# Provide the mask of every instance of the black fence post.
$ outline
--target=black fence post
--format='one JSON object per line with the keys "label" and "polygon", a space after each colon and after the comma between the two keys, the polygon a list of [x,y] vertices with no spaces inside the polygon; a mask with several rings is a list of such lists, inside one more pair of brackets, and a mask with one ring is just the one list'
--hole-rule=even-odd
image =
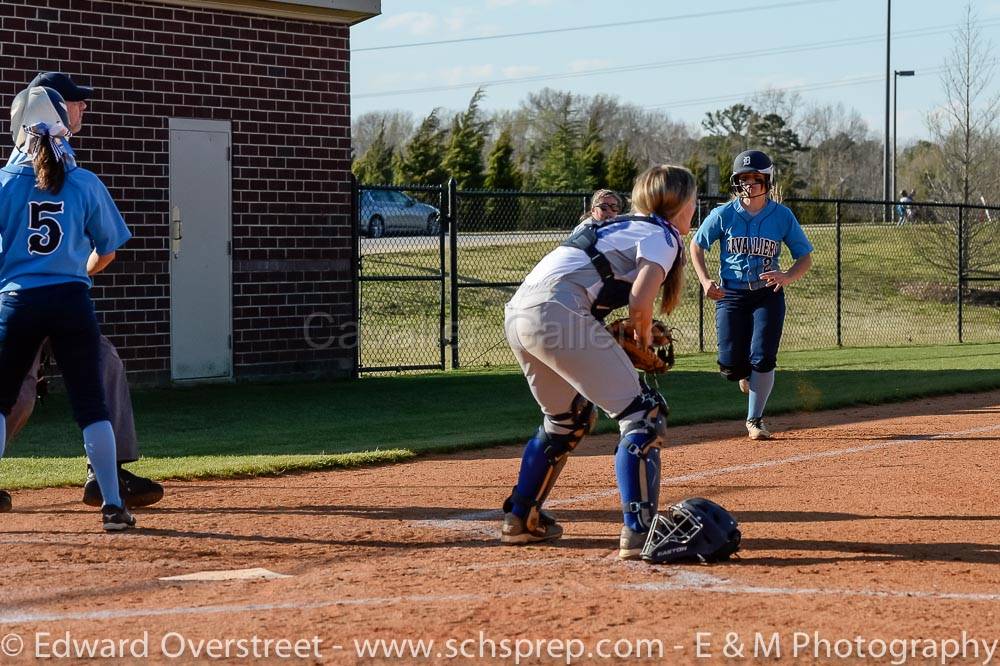
{"label": "black fence post", "polygon": [[[704,301],[705,299],[704,292],[699,282],[698,291],[698,316],[699,338],[699,352],[705,352],[704,327]],[[703,221],[702,207],[703,203],[699,198],[698,203],[698,214],[699,228]]]}
{"label": "black fence post", "polygon": [[842,235],[841,202],[837,201],[835,205],[835,263],[836,267],[835,271],[836,279],[835,297],[836,309],[836,343],[838,347],[842,347]]}
{"label": "black fence post", "polygon": [[963,343],[963,277],[964,255],[964,206],[959,206],[958,215],[957,280],[957,325],[958,339],[959,343]]}
{"label": "black fence post", "polygon": [[355,346],[353,352],[351,371],[351,379],[357,379],[360,374],[361,332],[360,293],[361,288],[360,275],[360,235],[359,231],[360,201],[360,188],[356,178],[352,172],[349,176],[350,198],[349,214],[350,218],[350,244],[351,314],[349,325],[354,327],[354,334]]}
{"label": "black fence post", "polygon": [[440,214],[438,228],[439,252],[439,270],[441,278],[439,289],[440,308],[439,313],[439,362],[442,369],[446,369],[446,348],[448,344],[448,334],[446,322],[446,281],[447,271],[445,253],[446,253],[445,234],[450,228],[451,210],[446,186],[440,186],[437,191]]}
{"label": "black fence post", "polygon": [[459,357],[459,308],[458,267],[458,230],[459,222],[457,181],[450,177],[447,186],[447,193],[449,216],[450,273],[451,287],[451,328],[450,341],[452,352],[452,368],[460,368]]}

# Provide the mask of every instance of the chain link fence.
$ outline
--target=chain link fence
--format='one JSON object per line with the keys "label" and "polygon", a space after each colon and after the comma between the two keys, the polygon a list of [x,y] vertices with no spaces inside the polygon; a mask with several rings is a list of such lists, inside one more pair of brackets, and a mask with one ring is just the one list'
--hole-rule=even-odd
{"label": "chain link fence", "polygon": [[[534,264],[563,240],[588,211],[589,193],[459,191],[453,185],[439,188],[360,188],[359,193],[359,371],[502,366],[516,363],[503,337],[503,306]],[[913,203],[904,207],[887,202],[825,199],[790,199],[784,202],[794,211],[814,247],[813,266],[807,276],[787,289],[788,312],[782,344],[784,350],[871,346],[896,346],[1000,341],[1000,207]],[[679,333],[679,353],[715,350],[714,302],[705,299],[692,269],[687,268],[682,303],[666,320]],[[436,225],[414,213],[412,226],[387,224],[378,238],[371,228],[373,207],[364,205],[367,192],[399,194],[415,202],[395,201],[396,211],[427,204],[439,213]],[[723,199],[701,198],[693,225],[697,226]],[[717,245],[707,255],[710,275],[719,273]],[[781,256],[784,269],[792,264],[786,247]]]}

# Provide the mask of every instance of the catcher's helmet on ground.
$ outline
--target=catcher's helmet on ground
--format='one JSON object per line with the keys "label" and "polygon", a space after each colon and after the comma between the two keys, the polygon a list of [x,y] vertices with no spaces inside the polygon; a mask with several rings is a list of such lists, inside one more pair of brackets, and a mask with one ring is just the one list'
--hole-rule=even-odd
{"label": "catcher's helmet on ground", "polygon": [[685,562],[698,562],[705,563],[726,560],[740,548],[741,535],[736,519],[720,505],[703,498],[690,498],[673,505],[655,516],[641,555],[644,561],[655,564]]}
{"label": "catcher's helmet on ground", "polygon": [[759,173],[764,175],[766,179],[765,194],[771,190],[773,184],[774,168],[773,162],[767,154],[758,150],[746,150],[737,155],[734,160],[730,182],[733,192],[741,197],[750,195],[739,183],[739,175],[747,173]]}

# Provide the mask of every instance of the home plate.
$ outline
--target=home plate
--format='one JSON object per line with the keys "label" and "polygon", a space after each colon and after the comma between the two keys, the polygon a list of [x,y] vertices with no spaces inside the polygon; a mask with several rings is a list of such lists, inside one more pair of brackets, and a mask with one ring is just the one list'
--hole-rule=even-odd
{"label": "home plate", "polygon": [[263,568],[252,568],[246,569],[196,572],[188,574],[166,577],[160,577],[159,580],[166,581],[217,581],[238,580],[271,579],[287,578],[291,576],[274,572]]}

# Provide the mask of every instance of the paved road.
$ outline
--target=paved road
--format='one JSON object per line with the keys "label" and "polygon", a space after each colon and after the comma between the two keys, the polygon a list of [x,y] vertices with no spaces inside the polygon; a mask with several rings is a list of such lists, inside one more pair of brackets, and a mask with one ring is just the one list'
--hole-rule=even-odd
{"label": "paved road", "polygon": [[[482,247],[511,245],[536,242],[550,242],[554,244],[566,238],[568,231],[557,231],[555,232],[525,232],[514,234],[459,234],[458,239],[458,247]],[[375,239],[361,238],[361,256],[369,255],[433,250],[439,247],[438,237],[418,236],[391,236]]]}

